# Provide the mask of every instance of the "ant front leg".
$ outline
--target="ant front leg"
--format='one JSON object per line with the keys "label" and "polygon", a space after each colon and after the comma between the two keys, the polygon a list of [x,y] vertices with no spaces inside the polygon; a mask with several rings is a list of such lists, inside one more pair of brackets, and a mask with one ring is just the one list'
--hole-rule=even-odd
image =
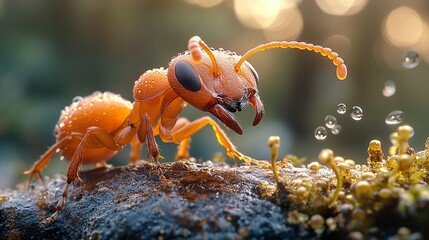
{"label": "ant front leg", "polygon": [[183,100],[177,98],[168,105],[164,110],[161,117],[160,134],[161,138],[166,142],[171,142],[180,143],[177,156],[180,157],[186,156],[188,152],[190,137],[207,125],[211,126],[220,145],[224,147],[229,157],[234,158],[236,157],[244,161],[249,165],[256,160],[239,152],[229,139],[226,134],[214,120],[208,116],[200,118],[191,122],[184,118],[176,119],[183,107]]}
{"label": "ant front leg", "polygon": [[172,138],[172,142],[180,142],[178,156],[180,156],[179,154],[187,153],[188,151],[189,141],[190,137],[207,125],[210,125],[212,128],[220,145],[224,147],[228,156],[232,158],[238,158],[250,165],[254,160],[254,159],[245,155],[238,151],[229,139],[226,134],[214,120],[208,116],[206,116],[195,120],[191,122],[182,118],[177,121],[182,123],[186,122],[186,124],[180,124],[183,126],[173,128],[170,133]]}

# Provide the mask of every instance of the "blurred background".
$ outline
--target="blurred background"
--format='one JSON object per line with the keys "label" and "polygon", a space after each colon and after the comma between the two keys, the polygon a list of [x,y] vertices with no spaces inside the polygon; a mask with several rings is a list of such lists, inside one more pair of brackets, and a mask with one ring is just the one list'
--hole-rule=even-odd
{"label": "blurred background", "polygon": [[[385,124],[385,117],[393,110],[403,111],[403,122],[415,127],[415,134],[410,144],[421,151],[428,136],[429,108],[429,1],[421,0],[406,1],[396,0],[321,0],[311,1],[289,0],[162,0],[153,1],[135,0],[118,1],[108,0],[0,0],[0,188],[10,187],[28,177],[22,175],[54,141],[53,130],[62,109],[69,104],[75,96],[86,96],[95,91],[112,91],[131,101],[134,81],[146,70],[159,67],[167,67],[171,58],[186,49],[188,38],[198,34],[210,47],[227,49],[242,54],[258,44],[274,40],[299,40],[330,47],[344,59],[349,71],[346,81],[337,81],[334,66],[330,60],[312,52],[285,49],[267,50],[248,59],[260,75],[259,91],[266,108],[266,116],[256,128],[251,126],[254,114],[253,107],[236,114],[243,128],[244,136],[238,136],[232,131],[226,130],[234,144],[245,154],[260,159],[267,159],[269,152],[266,141],[270,135],[281,136],[281,155],[294,154],[312,161],[316,159],[321,148],[332,148],[336,154],[360,162],[366,162],[368,142],[373,139],[381,139],[385,153],[390,145],[389,136],[398,126]],[[192,138],[191,155],[198,159],[208,160],[217,152],[226,153],[218,144],[209,126]],[[335,116],[342,129],[338,135],[331,134],[329,128],[325,140],[315,139],[315,128],[324,125],[324,117],[329,114]],[[42,174],[49,176],[66,172],[67,164],[57,154]],[[162,153],[168,161],[173,159],[177,145],[163,143],[158,139]],[[110,161],[113,165],[125,165],[128,161],[128,147]],[[189,106],[182,114],[192,120],[208,114]],[[353,120],[349,114],[353,105],[363,108],[363,118],[359,121]],[[347,112],[343,115],[336,113],[339,102],[347,104]],[[404,53],[414,51],[408,58],[404,60]]]}

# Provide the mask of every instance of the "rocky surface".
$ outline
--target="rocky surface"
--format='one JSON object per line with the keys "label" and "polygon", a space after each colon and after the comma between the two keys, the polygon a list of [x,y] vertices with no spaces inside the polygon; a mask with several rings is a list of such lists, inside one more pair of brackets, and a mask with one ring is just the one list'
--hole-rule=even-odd
{"label": "rocky surface", "polygon": [[137,165],[112,168],[101,168],[79,173],[85,184],[71,187],[68,200],[64,209],[53,223],[47,225],[42,221],[55,212],[55,207],[65,185],[65,177],[60,175],[52,179],[46,179],[47,191],[36,182],[28,192],[22,184],[14,190],[0,190],[0,239],[170,239],[244,239],[248,238],[287,239],[302,237],[309,238],[315,235],[300,232],[296,227],[287,224],[284,213],[279,206],[261,197],[261,183],[273,181],[271,172],[258,167],[215,168],[186,162],[179,162],[162,165],[166,180],[160,181],[156,174],[151,174],[151,166],[142,162]]}

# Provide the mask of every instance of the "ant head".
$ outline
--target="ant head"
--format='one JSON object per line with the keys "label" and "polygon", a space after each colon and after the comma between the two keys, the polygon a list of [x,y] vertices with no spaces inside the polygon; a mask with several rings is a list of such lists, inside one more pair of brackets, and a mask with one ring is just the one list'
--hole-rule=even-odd
{"label": "ant head", "polygon": [[257,86],[258,82],[258,76],[254,68],[248,62],[244,62],[238,69],[235,68],[241,57],[234,54],[228,51],[220,50],[210,50],[199,37],[194,37],[190,39],[188,47],[189,52],[178,56],[171,61],[168,71],[168,79],[170,85],[177,94],[188,103],[201,110],[210,112],[231,129],[239,134],[243,134],[241,128],[232,114],[233,112],[240,111],[249,103],[255,108],[256,114],[253,125],[257,125],[261,121],[264,111],[262,103],[259,98]]}
{"label": "ant head", "polygon": [[168,71],[168,80],[170,85],[177,94],[188,103],[203,111],[209,111],[230,128],[239,134],[243,132],[231,112],[240,111],[249,103],[255,108],[256,114],[253,123],[254,127],[261,121],[264,111],[263,105],[259,98],[257,86],[258,82],[258,76],[254,68],[245,60],[257,52],[273,48],[296,48],[302,50],[306,50],[313,51],[327,57],[332,60],[337,69],[337,77],[341,80],[345,79],[347,75],[347,69],[343,59],[339,58],[337,53],[328,48],[316,45],[293,41],[289,42],[285,41],[275,41],[260,45],[247,51],[243,56],[238,56],[225,50],[211,50],[207,46],[198,36],[194,36],[189,40],[188,47],[189,52],[173,59],[170,64]]}

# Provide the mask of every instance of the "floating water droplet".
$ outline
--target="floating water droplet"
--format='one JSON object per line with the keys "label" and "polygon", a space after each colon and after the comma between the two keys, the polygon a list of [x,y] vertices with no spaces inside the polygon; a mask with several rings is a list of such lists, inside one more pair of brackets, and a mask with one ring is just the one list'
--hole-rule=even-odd
{"label": "floating water droplet", "polygon": [[320,126],[315,129],[314,135],[317,140],[322,140],[326,139],[328,131],[327,133],[327,131],[325,127],[324,126]]}
{"label": "floating water droplet", "polygon": [[363,115],[363,111],[361,107],[357,106],[353,106],[351,111],[350,115],[352,119],[358,121],[362,119]]}
{"label": "floating water droplet", "polygon": [[404,68],[411,69],[416,67],[420,62],[420,58],[417,52],[413,51],[409,51],[405,53],[402,58],[402,65]]}
{"label": "floating water droplet", "polygon": [[403,122],[403,112],[399,110],[396,110],[391,112],[386,116],[385,121],[385,123],[389,125],[393,125],[398,124],[402,122]]}
{"label": "floating water droplet", "polygon": [[396,86],[394,82],[390,80],[388,80],[384,82],[384,87],[382,91],[382,94],[386,97],[390,97],[394,95],[396,91]]}
{"label": "floating water droplet", "polygon": [[345,104],[343,103],[339,103],[337,107],[337,113],[341,114],[345,114],[347,110],[347,108]]}
{"label": "floating water droplet", "polygon": [[73,103],[75,103],[79,102],[83,100],[83,97],[81,96],[75,96],[72,100]]}
{"label": "floating water droplet", "polygon": [[330,129],[334,127],[336,125],[337,121],[337,120],[334,116],[330,115],[326,115],[324,120],[325,122],[326,127]]}
{"label": "floating water droplet", "polygon": [[331,133],[335,135],[337,135],[341,132],[342,128],[342,126],[338,124],[337,124],[331,129]]}

